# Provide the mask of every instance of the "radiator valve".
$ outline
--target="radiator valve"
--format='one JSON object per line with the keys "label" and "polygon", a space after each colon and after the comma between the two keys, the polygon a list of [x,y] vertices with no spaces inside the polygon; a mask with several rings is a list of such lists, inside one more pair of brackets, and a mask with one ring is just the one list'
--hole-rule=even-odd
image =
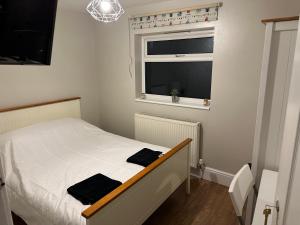
{"label": "radiator valve", "polygon": [[199,164],[198,162],[200,170],[202,170],[202,172],[205,168],[205,164],[203,159],[199,159]]}

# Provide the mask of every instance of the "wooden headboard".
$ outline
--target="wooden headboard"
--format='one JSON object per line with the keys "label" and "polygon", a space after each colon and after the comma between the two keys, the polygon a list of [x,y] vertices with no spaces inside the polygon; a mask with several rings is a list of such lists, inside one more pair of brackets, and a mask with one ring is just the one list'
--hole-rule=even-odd
{"label": "wooden headboard", "polygon": [[58,119],[68,117],[77,118],[81,118],[80,101],[80,97],[71,98],[56,100],[52,101],[20,106],[4,109],[0,109],[0,134],[20,128],[28,126],[36,123]]}

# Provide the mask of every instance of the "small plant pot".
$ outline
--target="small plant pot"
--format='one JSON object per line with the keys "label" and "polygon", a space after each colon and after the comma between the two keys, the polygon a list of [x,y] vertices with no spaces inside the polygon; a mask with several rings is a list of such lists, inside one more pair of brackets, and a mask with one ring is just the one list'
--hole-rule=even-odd
{"label": "small plant pot", "polygon": [[178,103],[180,98],[177,96],[172,96],[172,103]]}
{"label": "small plant pot", "polygon": [[210,104],[209,100],[208,99],[204,99],[204,101],[203,105],[205,106],[209,106]]}

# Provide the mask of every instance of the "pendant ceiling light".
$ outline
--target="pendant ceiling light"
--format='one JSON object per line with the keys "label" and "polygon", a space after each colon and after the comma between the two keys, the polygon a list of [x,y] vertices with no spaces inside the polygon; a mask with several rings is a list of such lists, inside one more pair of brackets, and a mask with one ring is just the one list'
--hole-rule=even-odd
{"label": "pendant ceiling light", "polygon": [[119,18],[124,12],[124,10],[118,0],[93,0],[88,4],[87,9],[87,11],[91,14],[93,18],[101,22],[105,22],[105,23],[117,21]]}

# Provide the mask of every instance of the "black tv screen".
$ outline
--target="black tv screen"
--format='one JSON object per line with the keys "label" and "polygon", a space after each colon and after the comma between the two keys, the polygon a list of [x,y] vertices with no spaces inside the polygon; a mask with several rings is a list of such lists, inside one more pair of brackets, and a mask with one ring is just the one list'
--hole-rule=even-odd
{"label": "black tv screen", "polygon": [[0,0],[0,64],[33,64],[50,65],[51,61],[52,45],[54,32],[57,4],[57,0]]}

